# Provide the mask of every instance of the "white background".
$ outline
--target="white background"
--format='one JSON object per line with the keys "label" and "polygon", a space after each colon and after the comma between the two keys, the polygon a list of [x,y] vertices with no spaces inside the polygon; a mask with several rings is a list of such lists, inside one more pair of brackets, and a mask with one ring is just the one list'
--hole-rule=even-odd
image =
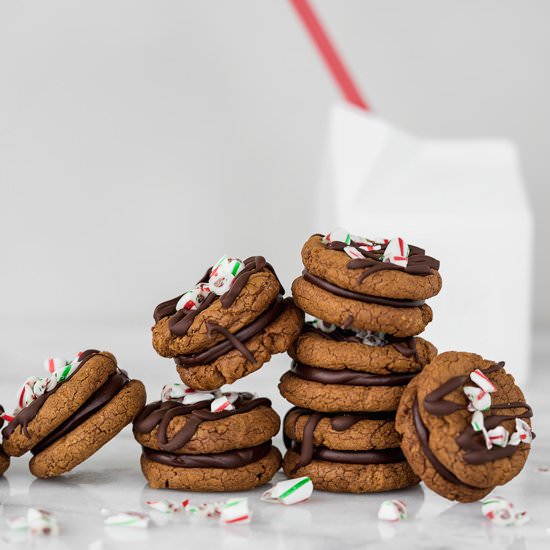
{"label": "white background", "polygon": [[[0,1],[0,242],[2,249],[0,296],[0,357],[6,366],[23,364],[30,374],[46,354],[68,355],[87,346],[116,350],[127,334],[135,334],[135,350],[144,360],[135,368],[150,374],[148,360],[166,366],[163,375],[176,374],[150,350],[149,333],[154,305],[190,287],[222,253],[243,257],[262,253],[274,264],[287,288],[300,269],[300,245],[311,232],[331,229],[314,227],[312,207],[330,107],[339,95],[289,4],[283,0],[181,1],[50,1],[46,3]],[[506,136],[519,144],[528,191],[537,220],[538,249],[543,249],[550,222],[546,212],[549,195],[548,135],[550,128],[550,81],[548,71],[550,3],[539,1],[336,1],[316,0],[316,5],[375,111],[410,132],[431,137]],[[535,310],[536,327],[550,326],[550,298],[544,283],[550,276],[550,253],[537,254]],[[521,261],[521,251],[512,251],[495,272]],[[472,254],[483,254],[484,243]]]}

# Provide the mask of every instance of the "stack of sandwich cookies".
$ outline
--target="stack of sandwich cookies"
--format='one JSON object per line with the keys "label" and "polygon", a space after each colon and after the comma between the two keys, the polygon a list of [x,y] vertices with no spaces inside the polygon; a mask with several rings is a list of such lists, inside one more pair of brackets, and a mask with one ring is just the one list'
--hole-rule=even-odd
{"label": "stack of sandwich cookies", "polygon": [[[0,476],[8,469],[10,462],[9,456],[5,454],[5,453],[0,446]],[[4,417],[5,413],[4,414],[4,409],[0,404],[0,427],[1,429],[5,421]]]}
{"label": "stack of sandwich cookies", "polygon": [[141,462],[142,470],[151,487],[201,491],[230,491],[247,490],[267,483],[280,467],[281,455],[277,448],[272,446],[271,439],[280,429],[280,420],[268,399],[256,397],[249,393],[223,392],[196,392],[179,383],[163,388],[162,400],[147,405],[134,421],[134,435],[143,448]]}
{"label": "stack of sandwich cookies", "polygon": [[[284,374],[279,385],[280,393],[295,406],[284,420],[284,435],[288,449],[283,462],[285,473],[292,477],[309,475],[318,489],[353,492],[373,492],[402,488],[418,482],[399,447],[399,437],[395,429],[395,413],[405,387],[436,355],[437,351],[431,343],[416,336],[431,318],[431,310],[422,300],[438,292],[441,286],[437,262],[415,247],[409,247],[399,238],[403,250],[397,258],[392,241],[374,242],[337,231],[324,237],[315,235],[306,242],[301,255],[307,271],[292,284],[296,304],[315,319],[308,322],[289,352],[293,360],[290,371]],[[408,302],[404,307],[393,304],[394,300]]]}
{"label": "stack of sandwich cookies", "polygon": [[402,437],[401,447],[413,470],[432,490],[449,499],[464,502],[472,502],[483,498],[497,486],[508,482],[520,472],[526,461],[534,435],[531,431],[532,410],[512,376],[506,373],[503,362],[496,363],[471,353],[447,352],[438,356],[406,389],[397,413],[396,427]]}
{"label": "stack of sandwich cookies", "polygon": [[212,390],[243,377],[257,370],[275,354],[285,352],[298,335],[303,323],[303,314],[294,304],[292,300],[283,298],[284,291],[271,265],[261,256],[251,257],[244,261],[223,256],[190,291],[157,306],[154,313],[153,346],[161,356],[175,358],[178,372],[183,382],[193,388],[201,390]]}
{"label": "stack of sandwich cookies", "polygon": [[2,430],[4,451],[11,456],[20,456],[30,450],[34,456],[29,466],[32,473],[39,478],[54,477],[69,471],[88,458],[129,424],[146,403],[144,384],[137,380],[130,380],[126,372],[118,368],[116,360],[112,354],[88,349],[69,362],[59,359],[51,359],[46,362],[50,367],[50,377],[30,377],[22,387],[12,421]]}

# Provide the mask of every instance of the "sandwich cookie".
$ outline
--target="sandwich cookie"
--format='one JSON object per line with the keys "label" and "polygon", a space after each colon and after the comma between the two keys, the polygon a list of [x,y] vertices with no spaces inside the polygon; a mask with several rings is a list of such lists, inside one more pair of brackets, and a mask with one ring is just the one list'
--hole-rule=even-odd
{"label": "sandwich cookie", "polygon": [[526,462],[534,435],[531,430],[532,411],[523,394],[511,375],[506,373],[503,362],[495,363],[473,353],[447,352],[435,358],[406,388],[397,412],[396,427],[402,438],[401,447],[412,468],[432,490],[451,500],[471,502],[481,499],[499,485],[505,484],[518,474]]}
{"label": "sandwich cookie", "polygon": [[356,413],[352,414],[338,413],[329,414],[316,412],[305,409],[293,408],[287,414],[284,421],[284,433],[287,450],[283,462],[283,470],[288,477],[310,476],[316,489],[337,492],[367,493],[401,489],[416,484],[419,480],[408,465],[399,447],[399,437],[395,429],[393,413]]}
{"label": "sandwich cookie", "polygon": [[115,358],[111,353],[94,350],[86,350],[69,363],[59,358],[45,361],[51,375],[47,378],[29,377],[21,389],[13,419],[2,431],[4,452],[12,456],[20,456],[30,450],[34,456],[29,464],[30,470],[35,476],[42,478],[54,477],[69,471],[92,455],[130,423],[145,404],[145,388],[139,380],[130,380],[126,372],[119,369]]}
{"label": "sandwich cookie", "polygon": [[354,236],[342,230],[336,230],[326,235],[313,235],[305,244],[302,250],[302,258],[305,269],[300,277],[295,280],[292,286],[294,300],[300,309],[316,317],[345,328],[353,327],[361,330],[378,331],[397,337],[407,337],[421,333],[432,319],[432,310],[424,301],[436,295],[441,289],[441,278],[438,271],[439,261],[425,254],[423,249],[405,243],[402,238],[375,240]]}
{"label": "sandwich cookie", "polygon": [[[0,446],[0,476],[8,469],[10,462],[9,456],[5,454],[2,448]],[[4,421],[5,414],[4,409],[0,404],[0,428],[2,428]]]}
{"label": "sandwich cookie", "polygon": [[157,306],[154,313],[153,346],[161,356],[175,358],[178,372],[183,382],[197,390],[211,390],[241,378],[257,370],[275,354],[285,352],[298,335],[303,323],[303,314],[294,304],[291,298],[283,299],[284,291],[271,265],[262,256],[255,256],[243,261],[223,256],[205,275],[192,290]]}
{"label": "sandwich cookie", "polygon": [[165,488],[198,491],[234,491],[247,490],[268,483],[281,465],[281,456],[279,451],[270,441],[278,432],[280,425],[279,415],[271,408],[271,401],[245,392],[197,392],[178,383],[163,389],[162,400],[147,405],[134,421],[134,436],[142,446],[141,468],[151,488]]}

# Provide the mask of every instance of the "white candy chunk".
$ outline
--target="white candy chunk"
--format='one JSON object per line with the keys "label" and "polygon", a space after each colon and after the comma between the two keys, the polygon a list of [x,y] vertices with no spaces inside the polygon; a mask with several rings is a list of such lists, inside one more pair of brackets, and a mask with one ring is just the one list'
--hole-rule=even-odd
{"label": "white candy chunk", "polygon": [[167,385],[163,386],[161,393],[161,399],[164,403],[164,401],[179,399],[185,396],[187,392],[194,391],[184,384],[180,383],[174,383]]}
{"label": "white candy chunk", "polygon": [[387,500],[382,502],[379,508],[378,513],[378,519],[385,521],[390,521],[394,522],[404,520],[408,518],[408,513],[406,504],[400,500]]}
{"label": "white candy chunk", "polygon": [[38,535],[57,536],[59,533],[59,527],[56,518],[50,512],[43,510],[33,508],[29,508],[27,514],[27,521],[29,530],[32,535]]}
{"label": "white candy chunk", "polygon": [[201,391],[194,391],[189,393],[186,393],[183,399],[182,403],[186,405],[190,405],[198,403],[202,401],[210,401],[216,399],[213,393]]}
{"label": "white candy chunk", "polygon": [[516,512],[512,503],[501,497],[496,496],[494,497],[489,497],[481,501],[482,506],[481,510],[483,515],[495,525],[502,526],[519,526],[529,522],[529,517],[526,511]]}
{"label": "white candy chunk", "polygon": [[344,252],[352,259],[364,259],[364,257],[362,253],[356,248],[351,246],[347,246],[344,248]]}
{"label": "white candy chunk", "polygon": [[278,483],[270,489],[264,492],[261,498],[263,501],[276,503],[280,503],[286,505],[290,505],[305,501],[310,498],[313,492],[313,483],[309,477],[302,477],[294,479],[286,480]]}
{"label": "white candy chunk", "polygon": [[482,411],[487,410],[491,407],[491,395],[487,392],[478,387],[470,386],[465,386],[463,389],[464,392],[469,401],[468,409],[472,412],[476,410]]}
{"label": "white candy chunk", "polygon": [[121,512],[107,516],[104,520],[104,526],[111,526],[125,527],[138,528],[148,528],[150,523],[150,518],[147,514],[143,514],[138,512]]}
{"label": "white candy chunk", "polygon": [[509,439],[509,432],[502,426],[498,426],[493,429],[489,430],[487,433],[488,438],[492,444],[501,447],[506,447],[508,443]]}
{"label": "white candy chunk", "polygon": [[50,373],[52,373],[57,370],[63,368],[68,364],[65,359],[61,358],[51,357],[53,358],[48,358],[44,360],[44,366],[46,370]]}
{"label": "white candy chunk", "polygon": [[217,295],[223,295],[229,290],[236,277],[244,268],[243,262],[239,259],[223,256],[214,266],[211,272],[208,283],[210,290]]}
{"label": "white candy chunk", "polygon": [[166,514],[172,514],[181,510],[180,506],[177,502],[170,500],[160,500],[156,501],[146,501],[147,505],[154,510]]}
{"label": "white candy chunk", "polygon": [[406,267],[408,263],[408,258],[410,251],[408,244],[401,238],[397,238],[391,239],[387,245],[383,255],[382,262],[391,263],[404,267]]}
{"label": "white candy chunk", "polygon": [[496,391],[496,387],[488,377],[479,369],[476,369],[470,373],[470,379],[476,384],[483,390],[487,392],[491,393]]}
{"label": "white candy chunk", "polygon": [[199,283],[196,287],[188,291],[181,296],[176,305],[176,312],[182,309],[190,311],[196,310],[203,301],[208,297],[211,292],[209,285],[205,283]]}
{"label": "white candy chunk", "polygon": [[516,418],[515,421],[516,425],[516,429],[510,438],[510,445],[516,446],[523,442],[529,444],[532,442],[532,432],[531,428],[527,422],[520,418]]}
{"label": "white candy chunk", "polygon": [[226,396],[222,396],[213,400],[210,405],[211,412],[217,412],[228,411],[235,410],[230,400]]}
{"label": "white candy chunk", "polygon": [[249,509],[248,504],[248,498],[238,498],[229,500],[225,503],[221,509],[220,520],[222,524],[238,524],[248,523],[251,521],[252,513]]}

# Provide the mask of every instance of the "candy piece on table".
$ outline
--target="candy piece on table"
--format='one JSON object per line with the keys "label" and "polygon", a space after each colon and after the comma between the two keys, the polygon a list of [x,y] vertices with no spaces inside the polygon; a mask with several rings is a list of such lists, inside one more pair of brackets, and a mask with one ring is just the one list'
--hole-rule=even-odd
{"label": "candy piece on table", "polygon": [[27,519],[29,530],[32,535],[40,535],[57,536],[59,533],[59,528],[56,517],[49,512],[44,510],[33,508],[29,508],[27,515]]}
{"label": "candy piece on table", "polygon": [[491,395],[487,392],[478,387],[470,386],[465,386],[463,389],[464,393],[469,401],[468,410],[472,412],[476,411],[483,411],[488,410],[491,406]]}
{"label": "candy piece on table", "polygon": [[224,395],[220,396],[222,397],[218,397],[213,400],[210,405],[211,412],[221,412],[225,410],[229,411],[234,410],[234,407],[229,399]]}
{"label": "candy piece on table", "polygon": [[190,311],[196,310],[203,301],[208,297],[211,292],[210,286],[206,283],[199,283],[196,287],[184,293],[178,301],[176,305],[176,310],[178,311],[182,309]]}
{"label": "candy piece on table", "polygon": [[240,259],[230,258],[224,255],[213,267],[209,279],[208,285],[211,291],[217,295],[222,295],[228,291],[233,283],[236,277],[244,268],[244,264]]}
{"label": "candy piece on table", "polygon": [[6,518],[6,524],[8,528],[13,531],[26,532],[29,528],[28,522],[26,516],[13,516],[15,517]]}
{"label": "candy piece on table", "polygon": [[290,505],[305,501],[310,498],[313,492],[313,484],[310,478],[306,476],[298,478],[286,480],[278,483],[268,490],[263,493],[261,500],[274,503],[280,503],[286,505]]}
{"label": "candy piece on table", "polygon": [[390,521],[394,522],[404,520],[408,518],[408,513],[406,504],[403,501],[394,499],[395,500],[386,500],[382,502],[379,508],[378,513],[378,519],[385,521]]}
{"label": "candy piece on table", "polygon": [[488,497],[481,501],[482,506],[481,509],[482,514],[495,525],[502,526],[519,526],[529,522],[529,515],[524,511],[516,512],[512,503],[501,497],[496,496],[494,497]]}
{"label": "candy piece on table", "polygon": [[252,515],[252,512],[249,510],[247,497],[228,500],[221,509],[220,520],[221,524],[241,524],[250,523]]}
{"label": "candy piece on table", "polygon": [[149,527],[150,521],[150,517],[146,514],[131,511],[129,512],[121,512],[109,515],[104,520],[104,525],[107,526],[127,527],[138,528],[145,528]]}
{"label": "candy piece on table", "polygon": [[160,500],[156,501],[146,501],[147,505],[154,510],[166,514],[172,514],[181,510],[181,506],[177,502],[170,500]]}
{"label": "candy piece on table", "polygon": [[515,421],[516,425],[514,433],[511,435],[509,443],[511,445],[516,446],[523,442],[528,444],[532,442],[533,437],[531,428],[527,422],[520,418],[516,418]]}
{"label": "candy piece on table", "polygon": [[351,243],[351,234],[346,230],[342,228],[336,228],[325,235],[322,239],[323,244],[335,242],[342,242],[348,245]]}
{"label": "candy piece on table", "polygon": [[63,368],[69,363],[65,359],[61,358],[54,357],[48,358],[44,360],[44,366],[46,370],[50,373],[52,373],[59,369]]}
{"label": "candy piece on table", "polygon": [[392,263],[402,267],[406,267],[408,263],[408,258],[410,251],[408,244],[401,238],[400,237],[389,240],[381,260],[386,263]]}
{"label": "candy piece on table", "polygon": [[479,369],[474,369],[470,374],[470,379],[482,389],[486,392],[491,393],[495,392],[497,388],[487,376]]}

